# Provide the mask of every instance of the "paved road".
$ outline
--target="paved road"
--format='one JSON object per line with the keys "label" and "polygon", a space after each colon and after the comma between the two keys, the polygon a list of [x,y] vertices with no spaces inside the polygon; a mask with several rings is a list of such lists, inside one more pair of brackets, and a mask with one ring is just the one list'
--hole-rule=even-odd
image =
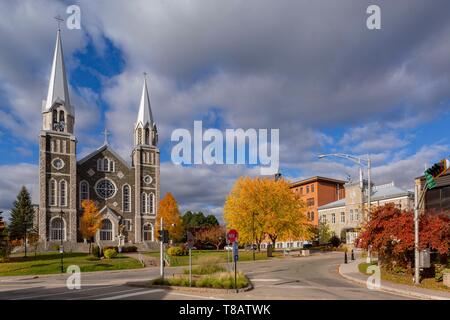
{"label": "paved road", "polygon": [[[254,290],[238,294],[221,294],[212,296],[212,293],[197,293],[133,287],[126,283],[147,280],[157,277],[159,273],[159,268],[150,268],[135,270],[82,274],[82,288],[78,290],[70,290],[65,287],[66,276],[45,276],[34,279],[30,277],[8,278],[0,278],[0,299],[138,299],[153,300],[169,299],[173,300],[184,299],[280,299],[284,300],[297,299],[407,299],[404,297],[379,291],[373,291],[342,278],[337,272],[337,268],[342,259],[342,254],[336,253],[329,253],[309,257],[278,259],[245,263],[240,264],[239,269],[247,274],[254,285]],[[178,273],[181,268],[168,268],[166,274]]]}

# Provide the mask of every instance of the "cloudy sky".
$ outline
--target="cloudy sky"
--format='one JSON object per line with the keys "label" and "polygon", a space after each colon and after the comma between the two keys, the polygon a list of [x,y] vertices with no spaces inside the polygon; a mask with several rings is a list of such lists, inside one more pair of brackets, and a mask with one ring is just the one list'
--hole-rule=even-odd
{"label": "cloudy sky", "polygon": [[[76,110],[76,132],[79,158],[103,144],[101,132],[105,127],[112,132],[111,145],[128,160],[132,147],[132,130],[137,114],[143,71],[148,73],[152,109],[160,134],[162,191],[174,194],[183,209],[201,210],[221,216],[225,196],[238,175],[257,175],[260,171],[250,166],[175,166],[170,159],[172,130],[179,128],[193,129],[193,120],[204,120],[204,127],[224,128],[280,128],[280,169],[284,176],[292,179],[320,175],[338,178],[357,177],[357,167],[351,163],[334,159],[316,160],[319,153],[342,152],[358,155],[371,154],[374,162],[373,179],[379,184],[393,181],[403,188],[411,188],[415,177],[420,175],[426,165],[449,155],[450,111],[450,3],[445,0],[422,1],[306,0],[226,0],[64,1],[36,0],[7,1],[0,0],[0,210],[8,210],[22,183],[30,188],[35,202],[38,198],[38,136],[41,124],[41,102],[46,96],[56,32],[55,14],[67,18],[66,8],[73,3],[81,8],[81,30],[62,29],[62,38],[70,86],[70,95]],[[366,29],[367,9],[370,3],[381,6],[381,30]]]}

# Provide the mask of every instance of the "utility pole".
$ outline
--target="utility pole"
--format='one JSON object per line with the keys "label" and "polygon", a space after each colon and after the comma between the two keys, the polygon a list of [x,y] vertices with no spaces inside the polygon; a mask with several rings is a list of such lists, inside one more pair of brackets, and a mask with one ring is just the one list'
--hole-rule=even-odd
{"label": "utility pole", "polygon": [[414,282],[417,286],[420,282],[419,255],[419,210],[418,205],[419,207],[418,192],[420,186],[416,186],[415,189],[415,194],[414,201],[415,199],[414,208],[414,219],[415,241],[415,265]]}

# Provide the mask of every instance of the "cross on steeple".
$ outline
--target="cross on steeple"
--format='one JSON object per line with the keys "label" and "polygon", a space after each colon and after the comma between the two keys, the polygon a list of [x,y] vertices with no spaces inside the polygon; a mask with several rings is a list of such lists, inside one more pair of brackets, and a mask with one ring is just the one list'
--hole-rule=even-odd
{"label": "cross on steeple", "polygon": [[60,32],[60,26],[61,24],[64,20],[59,14],[53,18],[56,20],[57,20],[58,25],[58,29]]}
{"label": "cross on steeple", "polygon": [[108,141],[108,136],[112,134],[105,128],[105,129],[102,133],[104,136],[104,145],[108,145],[109,144]]}

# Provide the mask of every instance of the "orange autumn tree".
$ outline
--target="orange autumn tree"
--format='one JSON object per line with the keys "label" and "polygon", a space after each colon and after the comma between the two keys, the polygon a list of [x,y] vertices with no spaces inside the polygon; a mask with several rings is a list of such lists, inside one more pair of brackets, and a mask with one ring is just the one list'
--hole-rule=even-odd
{"label": "orange autumn tree", "polygon": [[89,249],[89,253],[91,250],[91,246],[92,238],[95,236],[101,225],[102,218],[96,205],[93,200],[83,200],[82,205],[83,213],[80,220],[80,232],[83,238],[88,240],[90,244]]}
{"label": "orange autumn tree", "polygon": [[177,202],[173,196],[169,191],[160,202],[157,216],[156,217],[155,230],[160,230],[160,224],[161,216],[163,219],[163,223],[164,229],[169,230],[169,238],[175,241],[179,241],[183,235],[183,230],[180,213]]}
{"label": "orange autumn tree", "polygon": [[228,229],[235,228],[239,233],[239,238],[240,242],[253,242],[253,230],[255,234],[255,240],[259,248],[260,243],[264,240],[265,235],[269,236],[273,244],[279,239],[309,239],[312,235],[310,229],[310,224],[307,220],[305,213],[305,206],[295,193],[291,191],[289,183],[283,179],[276,181],[271,178],[259,178],[241,177],[236,182],[226,200],[224,208],[224,218],[227,223]]}
{"label": "orange autumn tree", "polygon": [[196,239],[202,242],[207,243],[214,244],[212,245],[216,246],[216,250],[219,250],[220,246],[225,243],[226,237],[225,233],[226,233],[225,227],[222,225],[217,225],[215,226],[211,226],[203,229],[196,234]]}

